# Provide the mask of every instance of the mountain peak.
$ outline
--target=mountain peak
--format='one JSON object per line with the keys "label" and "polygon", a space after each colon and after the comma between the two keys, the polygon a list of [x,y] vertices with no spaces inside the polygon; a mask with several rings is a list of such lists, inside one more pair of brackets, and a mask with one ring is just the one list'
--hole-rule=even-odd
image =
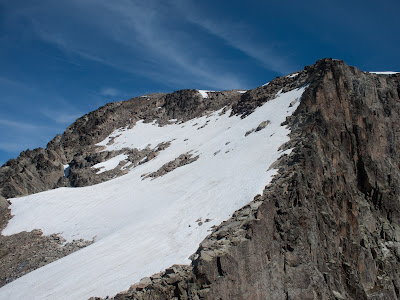
{"label": "mountain peak", "polygon": [[[105,297],[130,288],[114,298],[151,299],[260,299],[307,299],[316,295],[322,299],[397,299],[400,283],[396,272],[400,267],[397,245],[400,241],[399,169],[392,167],[400,164],[396,149],[400,149],[400,141],[393,128],[399,128],[400,76],[371,74],[346,65],[343,61],[325,58],[298,72],[274,79],[267,84],[245,92],[236,90],[215,92],[190,89],[167,94],[148,94],[125,101],[108,104],[80,118],[60,136],[55,137],[46,148],[26,151],[0,168],[2,233],[0,240],[6,249],[14,249],[18,255],[2,257],[2,273],[7,275],[0,290],[0,296],[6,298],[36,297],[41,299],[62,298],[86,299],[92,296]],[[56,261],[29,273],[44,263],[33,256],[32,250],[53,255],[45,262]],[[32,251],[24,251],[29,243]]]}

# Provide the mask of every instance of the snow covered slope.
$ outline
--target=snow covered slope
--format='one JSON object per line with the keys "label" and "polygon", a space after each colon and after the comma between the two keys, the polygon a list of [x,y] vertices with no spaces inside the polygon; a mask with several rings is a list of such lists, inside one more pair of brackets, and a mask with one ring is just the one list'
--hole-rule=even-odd
{"label": "snow covered slope", "polygon": [[[171,142],[170,146],[149,162],[131,168],[128,174],[97,185],[81,188],[62,188],[14,199],[10,208],[14,216],[2,234],[7,235],[39,228],[46,234],[58,233],[68,240],[83,238],[96,241],[92,245],[32,272],[0,288],[0,299],[87,299],[92,296],[108,296],[128,288],[130,284],[175,264],[189,264],[188,257],[195,252],[199,244],[207,235],[211,226],[216,225],[229,218],[233,212],[251,201],[255,195],[261,193],[276,171],[267,169],[284,153],[277,149],[288,140],[288,129],[280,125],[297,107],[304,88],[284,93],[279,93],[275,99],[268,102],[243,119],[237,116],[229,117],[231,111],[220,110],[209,115],[182,123],[160,127],[156,124],[139,122],[131,129],[121,128],[99,144],[109,150],[118,150],[126,147],[142,149],[149,145],[153,147],[162,142]],[[142,175],[157,171],[163,165],[188,152],[199,157],[196,161],[178,168],[160,177],[143,179]],[[127,158],[121,155],[100,166],[109,169]]]}
{"label": "snow covered slope", "polygon": [[380,72],[368,72],[371,73],[379,75],[390,75],[397,74],[400,72],[387,71],[384,71]]}

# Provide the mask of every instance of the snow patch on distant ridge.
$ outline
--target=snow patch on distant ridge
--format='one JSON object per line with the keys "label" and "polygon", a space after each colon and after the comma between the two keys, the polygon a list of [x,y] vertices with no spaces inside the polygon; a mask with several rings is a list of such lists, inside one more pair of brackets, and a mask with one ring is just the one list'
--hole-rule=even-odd
{"label": "snow patch on distant ridge", "polygon": [[379,72],[368,72],[371,73],[381,75],[391,75],[400,73],[400,72],[386,71],[383,71]]}
{"label": "snow patch on distant ridge", "polygon": [[206,93],[210,92],[214,92],[216,91],[206,90],[198,90],[200,94],[201,94],[203,98],[208,98],[208,94]]}
{"label": "snow patch on distant ridge", "polygon": [[115,169],[119,164],[121,162],[128,159],[128,155],[124,154],[120,154],[104,162],[99,163],[91,167],[101,169],[96,173],[98,174],[103,173],[103,172]]}
{"label": "snow patch on distant ridge", "polygon": [[293,78],[297,76],[298,76],[299,73],[294,73],[289,75],[285,76],[288,78]]}

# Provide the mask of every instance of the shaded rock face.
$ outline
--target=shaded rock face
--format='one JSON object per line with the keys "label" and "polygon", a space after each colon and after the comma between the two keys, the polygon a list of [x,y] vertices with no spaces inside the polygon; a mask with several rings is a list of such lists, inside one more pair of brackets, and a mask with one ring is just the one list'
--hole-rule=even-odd
{"label": "shaded rock face", "polygon": [[174,160],[167,163],[162,166],[156,171],[149,174],[144,174],[142,175],[143,179],[150,178],[154,179],[164,175],[178,168],[187,164],[189,164],[195,161],[199,158],[199,155],[192,157],[194,155],[192,154],[188,152],[189,153],[182,154],[178,157],[174,159]]}
{"label": "shaded rock face", "polygon": [[[219,226],[201,244],[190,267],[177,269],[173,280],[164,273],[151,278],[139,286],[134,285],[127,291],[119,294],[113,299],[400,299],[400,163],[400,128],[400,75],[382,76],[367,74],[348,66],[341,61],[325,59],[306,69],[308,87],[295,114],[285,122],[292,129],[291,140],[284,147],[293,149],[291,153],[282,157],[278,162],[279,172],[264,192],[230,219]],[[259,100],[247,102],[243,98],[235,107],[237,112],[245,115],[269,97],[259,97]]]}

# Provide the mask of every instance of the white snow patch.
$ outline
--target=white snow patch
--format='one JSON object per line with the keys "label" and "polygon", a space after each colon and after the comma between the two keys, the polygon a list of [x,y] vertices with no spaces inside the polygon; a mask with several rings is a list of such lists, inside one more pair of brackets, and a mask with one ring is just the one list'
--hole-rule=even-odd
{"label": "white snow patch", "polygon": [[246,90],[244,91],[236,91],[239,93],[243,93],[241,94],[248,92]]}
{"label": "white snow patch", "polygon": [[203,98],[208,98],[208,94],[206,93],[210,92],[214,92],[216,91],[206,90],[198,90],[200,94],[201,94]]}
{"label": "white snow patch", "polygon": [[94,168],[98,168],[102,169],[95,174],[99,174],[104,172],[107,171],[112,170],[118,166],[121,161],[126,160],[127,160],[128,156],[129,155],[124,154],[120,154],[108,160],[97,164],[91,167]]}
{"label": "white snow patch", "polygon": [[64,169],[64,177],[67,178],[69,176],[70,172],[70,166],[68,163],[67,165],[63,165]]}
{"label": "white snow patch", "polygon": [[[131,169],[128,174],[100,184],[79,188],[61,188],[23,197],[12,199],[13,203],[10,207],[14,216],[2,233],[7,235],[39,228],[47,235],[57,232],[69,241],[81,238],[89,240],[95,238],[96,242],[83,249],[27,274],[0,288],[0,299],[87,299],[93,296],[104,297],[128,289],[131,284],[173,265],[190,263],[188,257],[195,252],[199,244],[207,235],[211,226],[219,224],[230,217],[234,211],[249,203],[256,194],[260,194],[276,172],[267,168],[286,152],[278,151],[280,145],[288,141],[289,129],[280,125],[297,107],[299,102],[288,108],[291,102],[302,95],[304,88],[277,95],[244,119],[237,116],[229,117],[230,110],[221,115],[222,109],[210,115],[188,121],[185,127],[175,124],[160,127],[150,123],[137,122],[134,127],[121,132],[117,130],[101,143],[108,150],[117,150],[126,147],[142,149],[148,145],[171,141],[171,145],[151,161]],[[191,150],[201,156],[195,162],[181,167],[159,178],[142,180],[141,174],[157,171],[162,165]],[[246,137],[245,133],[267,120],[271,122],[267,127]],[[200,226],[195,222],[199,217],[213,220]],[[194,123],[202,124],[211,119],[210,125],[198,130]],[[115,137],[115,143],[107,146],[110,137]]]}
{"label": "white snow patch", "polygon": [[299,73],[295,73],[285,76],[289,78],[293,78],[297,76],[298,76]]}
{"label": "white snow patch", "polygon": [[400,73],[400,72],[386,71],[382,71],[384,72],[368,72],[370,73],[377,74],[390,75]]}
{"label": "white snow patch", "polygon": [[269,85],[270,82],[268,82],[264,84],[261,86],[265,86]]}

